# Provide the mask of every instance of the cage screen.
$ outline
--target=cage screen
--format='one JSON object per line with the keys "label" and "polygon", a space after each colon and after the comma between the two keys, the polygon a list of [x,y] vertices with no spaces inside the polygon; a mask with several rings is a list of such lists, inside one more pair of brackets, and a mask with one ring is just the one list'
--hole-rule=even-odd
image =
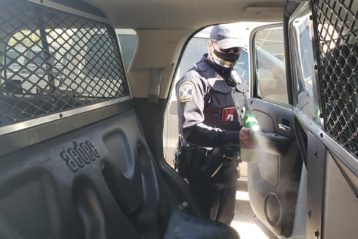
{"label": "cage screen", "polygon": [[18,0],[0,0],[0,126],[2,126],[49,114],[128,95],[129,91],[124,75],[123,67],[120,61],[119,51],[114,32],[107,24],[67,13],[30,2]]}
{"label": "cage screen", "polygon": [[358,158],[358,74],[357,70],[358,48],[358,43],[357,39],[358,33],[358,23],[357,19],[358,5],[358,1],[354,0],[319,0],[312,1],[312,5],[316,44],[319,47],[318,52],[318,70],[321,89],[321,97],[323,105],[323,114],[326,132],[354,155]]}

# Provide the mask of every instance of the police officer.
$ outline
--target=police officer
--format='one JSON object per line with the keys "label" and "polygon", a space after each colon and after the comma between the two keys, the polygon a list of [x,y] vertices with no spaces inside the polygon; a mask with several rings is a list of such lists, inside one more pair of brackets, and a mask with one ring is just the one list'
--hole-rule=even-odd
{"label": "police officer", "polygon": [[188,183],[191,190],[209,218],[230,224],[234,216],[236,196],[236,183],[238,175],[237,169],[239,147],[252,147],[252,142],[248,129],[240,126],[232,95],[234,90],[230,73],[239,57],[240,49],[238,33],[226,24],[213,26],[208,43],[208,54],[204,54],[201,60],[195,64],[176,85],[176,92],[178,100],[178,109],[180,142],[179,151],[182,155],[178,160],[179,173],[183,176]]}

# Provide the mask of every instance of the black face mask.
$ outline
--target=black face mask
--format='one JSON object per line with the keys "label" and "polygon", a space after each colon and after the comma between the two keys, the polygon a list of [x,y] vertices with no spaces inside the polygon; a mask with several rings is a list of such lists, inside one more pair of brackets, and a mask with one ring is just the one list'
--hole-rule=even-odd
{"label": "black face mask", "polygon": [[215,49],[214,50],[214,54],[221,59],[225,61],[232,62],[236,62],[238,59],[240,55],[241,54],[227,53],[220,52]]}

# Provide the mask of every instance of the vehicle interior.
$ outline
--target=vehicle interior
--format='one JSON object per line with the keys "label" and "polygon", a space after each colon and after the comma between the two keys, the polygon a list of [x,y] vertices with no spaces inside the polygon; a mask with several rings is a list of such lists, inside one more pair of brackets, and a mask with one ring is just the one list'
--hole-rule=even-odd
{"label": "vehicle interior", "polygon": [[[350,23],[348,43],[351,51],[346,57],[344,49],[337,51],[347,59],[339,66],[343,69],[349,67],[351,74],[349,105],[345,111],[352,119],[347,120],[349,137],[348,144],[325,127],[321,127],[321,113],[313,126],[295,107],[297,102],[296,84],[291,74],[294,70],[294,58],[288,54],[290,40],[288,30],[291,17],[307,10],[307,1],[263,0],[222,0],[218,1],[156,0],[0,0],[0,215],[0,238],[198,238],[202,239],[227,238],[240,238],[239,233],[229,226],[205,218],[200,205],[196,202],[184,181],[166,161],[163,152],[164,117],[177,69],[187,43],[196,32],[213,24],[249,21],[282,23],[286,55],[284,60],[286,69],[254,74],[254,62],[262,52],[255,55],[255,46],[249,48],[251,62],[250,107],[257,116],[268,146],[263,150],[267,159],[248,165],[250,202],[254,212],[266,228],[281,238],[355,238],[357,230],[353,226],[358,220],[357,99],[357,26],[357,4],[352,1],[342,2]],[[138,41],[133,59],[126,70],[115,29],[133,29]],[[263,93],[266,83],[262,80],[266,74],[271,81],[275,76],[282,80],[278,94],[272,99]],[[311,4],[318,9],[314,17],[330,8],[335,9],[334,1],[322,0]],[[343,220],[349,221],[343,227],[338,223]],[[286,97],[281,103],[274,102],[281,97]],[[282,90],[286,88],[286,96],[282,96]],[[324,120],[330,120],[326,113]]]}

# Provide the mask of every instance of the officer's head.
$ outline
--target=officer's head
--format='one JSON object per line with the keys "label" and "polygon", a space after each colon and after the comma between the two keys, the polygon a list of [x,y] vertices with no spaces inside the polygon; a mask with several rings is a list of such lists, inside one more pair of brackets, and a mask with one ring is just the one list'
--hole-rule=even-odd
{"label": "officer's head", "polygon": [[210,34],[210,38],[208,46],[208,51],[209,59],[215,63],[223,67],[228,68],[232,68],[235,64],[239,57],[241,48],[240,45],[240,39],[238,31],[228,24],[221,24],[219,25],[215,25],[212,29]]}

